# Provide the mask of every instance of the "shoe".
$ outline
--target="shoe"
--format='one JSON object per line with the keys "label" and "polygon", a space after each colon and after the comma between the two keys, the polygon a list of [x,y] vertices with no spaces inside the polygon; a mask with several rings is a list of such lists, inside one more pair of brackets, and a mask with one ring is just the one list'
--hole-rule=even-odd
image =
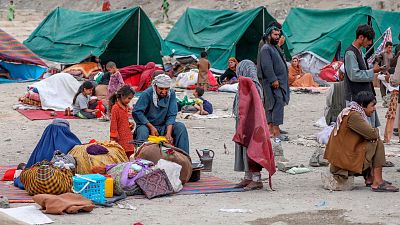
{"label": "shoe", "polygon": [[277,138],[281,140],[282,141],[289,141],[289,137],[287,135],[281,134],[277,137]]}
{"label": "shoe", "polygon": [[281,130],[280,128],[280,134],[288,134],[288,132],[284,130]]}
{"label": "shoe", "polygon": [[260,182],[251,181],[245,188],[244,186],[244,190],[247,191],[254,190],[258,190],[263,188],[263,184],[264,183]]}
{"label": "shoe", "polygon": [[243,188],[250,184],[252,181],[252,180],[243,179],[242,181],[234,186],[234,188]]}

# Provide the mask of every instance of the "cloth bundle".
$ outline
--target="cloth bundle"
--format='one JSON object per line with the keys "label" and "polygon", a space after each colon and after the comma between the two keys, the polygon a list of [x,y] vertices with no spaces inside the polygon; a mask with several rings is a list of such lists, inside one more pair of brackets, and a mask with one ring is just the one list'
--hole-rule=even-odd
{"label": "cloth bundle", "polygon": [[131,162],[116,164],[118,165],[113,165],[107,168],[107,174],[111,175],[114,181],[114,193],[117,195],[121,195],[124,191],[128,196],[138,194],[140,193],[140,188],[136,184],[136,180],[145,175],[152,172],[154,164],[148,160],[138,159]]}
{"label": "cloth bundle", "polygon": [[[105,141],[102,142],[98,141],[97,142],[81,145],[77,145],[68,153],[76,159],[77,164],[76,169],[76,173],[81,174],[89,174],[93,173],[93,168],[102,167],[104,168],[107,165],[117,164],[129,161],[127,157],[123,148],[115,142]],[[87,148],[93,145],[99,145],[107,149],[109,153],[97,155],[92,155],[87,152]]]}
{"label": "cloth bundle", "polygon": [[84,198],[82,195],[73,193],[67,193],[59,195],[41,194],[33,196],[33,200],[42,207],[42,210],[44,210],[44,213],[51,214],[62,214],[65,212],[71,214],[77,213],[81,211],[90,212],[94,209],[95,205],[93,204],[91,200]]}
{"label": "cloth bundle", "polygon": [[144,143],[137,151],[134,156],[136,158],[140,158],[145,159],[151,161],[156,164],[160,159],[164,159],[178,164],[182,166],[179,179],[181,180],[182,184],[184,184],[188,182],[191,176],[192,172],[192,164],[190,156],[182,150],[171,145],[164,143],[159,144],[157,143]]}
{"label": "cloth bundle", "polygon": [[69,155],[70,154],[65,154],[58,150],[56,150],[52,159],[51,162],[52,163],[56,166],[62,168],[71,169],[75,169],[76,163],[76,161],[73,156]]}
{"label": "cloth bundle", "polygon": [[157,169],[157,170],[143,176],[136,181],[138,185],[144,193],[147,198],[150,199],[157,197],[166,195],[171,194],[174,192],[173,188],[169,180],[167,175],[164,170]]}
{"label": "cloth bundle", "polygon": [[71,192],[72,186],[72,178],[73,174],[71,170],[67,169],[63,169],[55,166],[51,163],[46,160],[39,162],[27,169],[21,172],[20,179],[29,195],[44,194],[61,194]]}

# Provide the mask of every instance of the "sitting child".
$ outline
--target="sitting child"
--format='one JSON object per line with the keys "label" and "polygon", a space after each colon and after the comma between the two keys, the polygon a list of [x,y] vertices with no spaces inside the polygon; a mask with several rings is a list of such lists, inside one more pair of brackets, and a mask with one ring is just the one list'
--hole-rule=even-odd
{"label": "sitting child", "polygon": [[91,119],[96,118],[96,114],[95,114],[98,110],[97,108],[96,110],[97,102],[97,98],[95,99],[91,99],[91,95],[92,95],[94,88],[94,84],[89,81],[85,81],[80,87],[73,100],[73,115],[74,115],[83,119]]}
{"label": "sitting child", "polygon": [[204,89],[200,87],[196,87],[196,88],[193,93],[195,100],[194,99],[195,104],[192,106],[187,106],[182,108],[182,111],[187,112],[193,112],[197,113],[201,115],[208,115],[213,113],[213,107],[211,103],[202,97],[204,93]]}

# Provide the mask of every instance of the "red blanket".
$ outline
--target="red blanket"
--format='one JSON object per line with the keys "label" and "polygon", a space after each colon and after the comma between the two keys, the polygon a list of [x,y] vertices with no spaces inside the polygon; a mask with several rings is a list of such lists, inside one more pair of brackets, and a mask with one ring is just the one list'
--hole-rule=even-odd
{"label": "red blanket", "polygon": [[239,87],[238,91],[239,95],[239,103],[238,110],[239,122],[237,126],[236,132],[233,138],[233,141],[247,148],[247,153],[249,157],[267,170],[269,174],[269,184],[272,190],[271,177],[276,171],[273,151],[265,113],[262,102],[255,85],[251,79],[246,77],[239,77]]}

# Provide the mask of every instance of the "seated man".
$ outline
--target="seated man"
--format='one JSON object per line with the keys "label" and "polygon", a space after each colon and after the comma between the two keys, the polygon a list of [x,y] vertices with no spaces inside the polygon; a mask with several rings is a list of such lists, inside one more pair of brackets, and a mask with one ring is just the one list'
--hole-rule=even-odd
{"label": "seated man", "polygon": [[177,147],[189,153],[189,145],[188,134],[185,125],[182,123],[175,121],[178,110],[176,96],[174,91],[170,90],[171,78],[164,74],[162,74],[155,77],[152,83],[152,87],[150,87],[143,92],[142,93],[137,102],[132,113],[134,119],[137,125],[135,132],[137,141],[147,141],[149,135],[158,136],[165,136],[169,142],[174,144]]}
{"label": "seated man", "polygon": [[361,91],[355,96],[354,101],[350,103],[350,106],[344,109],[339,115],[336,122],[336,126],[333,131],[327,144],[324,158],[330,162],[330,171],[334,176],[336,180],[346,179],[350,176],[363,174],[366,186],[371,186],[372,191],[379,192],[398,192],[399,189],[391,185],[391,183],[382,179],[382,167],[385,163],[385,152],[383,143],[380,138],[378,129],[371,126],[368,121],[368,117],[374,114],[376,102],[375,96],[371,92]]}

